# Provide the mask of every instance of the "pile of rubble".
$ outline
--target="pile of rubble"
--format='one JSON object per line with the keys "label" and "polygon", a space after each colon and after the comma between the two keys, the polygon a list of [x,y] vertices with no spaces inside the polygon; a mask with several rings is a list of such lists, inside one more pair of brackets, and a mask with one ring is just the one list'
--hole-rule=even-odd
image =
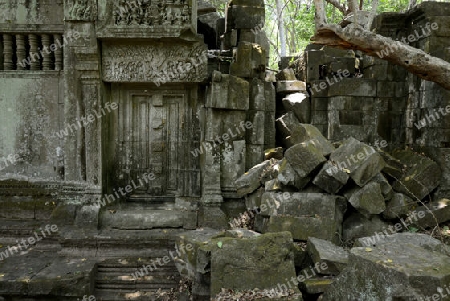
{"label": "pile of rubble", "polygon": [[295,240],[305,241],[310,237],[322,238],[338,244],[371,235],[401,221],[403,226],[394,232],[400,232],[412,227],[423,228],[430,227],[450,219],[449,207],[445,206],[446,199],[431,201],[430,193],[438,186],[441,173],[439,166],[432,160],[411,150],[397,150],[389,154],[380,149],[385,141],[375,147],[359,141],[351,137],[343,141],[333,144],[324,137],[318,129],[311,125],[300,122],[294,111],[289,111],[277,120],[277,131],[283,136],[287,149],[283,152],[283,148],[271,149],[266,154],[267,160],[253,167],[236,181],[237,193],[246,199],[247,209],[257,211],[254,229],[261,233],[287,231],[291,232]]}

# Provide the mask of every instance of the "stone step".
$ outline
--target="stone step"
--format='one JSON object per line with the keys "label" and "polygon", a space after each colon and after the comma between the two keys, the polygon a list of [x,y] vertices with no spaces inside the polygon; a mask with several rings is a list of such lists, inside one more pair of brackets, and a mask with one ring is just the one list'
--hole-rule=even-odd
{"label": "stone step", "polygon": [[100,215],[100,221],[101,229],[141,230],[145,230],[161,228],[176,228],[195,229],[197,225],[197,213],[194,211],[190,211],[177,209],[167,210],[160,210],[140,208],[129,208],[125,207],[120,209],[102,211]]}
{"label": "stone step", "polygon": [[[125,259],[112,259],[106,260],[98,264],[95,286],[95,294],[96,300],[112,301],[133,300],[158,300],[158,297],[172,295],[176,293],[180,278],[173,261],[161,266],[157,265],[157,269],[149,272],[136,279],[131,275],[146,265],[157,260],[157,258],[148,258],[144,259],[138,258],[127,258]],[[169,299],[173,301],[178,299]]]}

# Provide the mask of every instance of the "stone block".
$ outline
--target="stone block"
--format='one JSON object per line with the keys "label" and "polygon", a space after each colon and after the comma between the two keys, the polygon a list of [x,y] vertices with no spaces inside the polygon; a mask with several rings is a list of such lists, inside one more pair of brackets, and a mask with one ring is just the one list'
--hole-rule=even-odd
{"label": "stone block", "polygon": [[224,109],[243,110],[249,110],[249,83],[243,79],[233,76],[228,75],[215,71],[213,75],[213,80],[210,89],[208,89],[206,104],[206,108]]}
{"label": "stone block", "polygon": [[307,251],[313,261],[315,265],[326,263],[327,269],[322,270],[320,274],[333,275],[337,275],[347,266],[348,262],[348,252],[341,247],[335,245],[329,241],[312,237],[309,237],[307,244]]}
{"label": "stone block", "polygon": [[410,216],[418,217],[412,221],[415,226],[423,229],[435,227],[439,224],[446,222],[450,220],[450,199],[443,198],[437,201],[430,202],[425,205],[417,207],[415,210],[410,213]]}
{"label": "stone block", "polygon": [[276,93],[274,84],[271,82],[265,82],[264,86],[265,88],[265,110],[271,112],[275,112],[276,110]]}
{"label": "stone block", "polygon": [[384,161],[378,152],[369,145],[362,143],[351,137],[343,142],[343,144],[330,155],[330,160],[335,163],[337,167],[349,173],[350,177],[354,180],[357,185],[361,187],[367,183],[381,171],[385,165]]}
{"label": "stone block", "polygon": [[260,188],[245,197],[245,203],[247,210],[255,210],[255,209],[260,207],[261,203],[261,199],[263,194],[265,191],[265,189],[264,188]]}
{"label": "stone block", "polygon": [[294,73],[294,70],[290,68],[287,68],[282,70],[277,74],[276,75],[276,79],[279,81],[293,81],[297,80]]}
{"label": "stone block", "polygon": [[267,160],[253,167],[237,179],[235,183],[237,190],[238,195],[242,197],[243,196],[251,193],[261,186],[261,179],[266,169],[270,166],[271,162],[270,160]]}
{"label": "stone block", "polygon": [[346,192],[344,195],[346,196],[349,202],[354,208],[367,217],[370,217],[370,215],[380,214],[382,212],[386,209],[384,198],[381,192],[380,185],[377,183],[372,181],[367,184],[361,188],[356,188]]}
{"label": "stone block", "polygon": [[439,184],[441,177],[441,171],[437,163],[426,157],[410,150],[399,150],[393,152],[392,156],[400,161],[404,165],[406,166],[406,172],[394,182],[393,187],[395,191],[403,193],[416,200],[421,200],[433,191]]}
{"label": "stone block", "polygon": [[339,82],[332,84],[334,85],[329,84],[328,93],[328,97],[345,95],[352,96],[361,96],[376,97],[377,89],[377,83],[375,80],[360,78],[342,78]]}
{"label": "stone block", "polygon": [[248,143],[256,145],[264,145],[265,143],[265,132],[264,134],[265,126],[265,112],[263,111],[248,111],[248,115],[247,120],[251,122],[253,126],[249,129],[247,129],[247,139]]}
{"label": "stone block", "polygon": [[270,215],[269,219],[264,221],[261,225],[261,232],[274,232],[287,231],[291,232],[295,240],[302,240],[306,241],[309,237],[314,237],[329,240],[338,243],[340,238],[343,216],[346,210],[346,202],[345,198],[339,196],[320,193],[281,193],[264,193],[261,208],[261,215]]}
{"label": "stone block", "polygon": [[390,220],[394,219],[398,219],[406,216],[415,206],[416,202],[409,197],[404,194],[400,193],[394,193],[391,199],[387,202],[386,209],[383,213],[383,217]]}
{"label": "stone block", "polygon": [[313,180],[313,184],[324,190],[329,193],[333,194],[338,192],[347,182],[349,178],[348,173],[338,168],[329,161],[324,164],[322,168]]}
{"label": "stone block", "polygon": [[288,81],[278,81],[276,87],[277,94],[278,93],[289,93],[302,92],[306,92],[306,86],[305,82],[294,80],[290,80]]}
{"label": "stone block", "polygon": [[311,119],[311,105],[309,97],[306,93],[294,93],[288,95],[282,99],[282,104],[286,111],[292,111],[301,123],[310,123]]}
{"label": "stone block", "polygon": [[254,110],[265,111],[266,104],[265,93],[265,85],[263,81],[259,79],[254,78],[251,82],[250,87],[250,103],[249,108],[250,110]]}
{"label": "stone block", "polygon": [[311,143],[316,147],[321,150],[323,156],[329,156],[335,149],[333,145],[328,141],[316,127],[310,124],[300,124],[292,128],[292,130],[287,142],[288,145],[294,145],[300,143]]}
{"label": "stone block", "polygon": [[265,63],[266,59],[265,55],[265,51],[260,45],[246,42],[239,42],[236,52],[236,60],[231,63],[230,70],[230,74],[239,77],[246,78],[259,77],[259,73],[265,72]]}
{"label": "stone block", "polygon": [[281,147],[275,147],[277,148],[266,149],[265,152],[265,160],[268,160],[272,158],[279,160],[282,160],[283,158],[284,149]]}
{"label": "stone block", "polygon": [[318,169],[326,160],[321,149],[312,143],[308,143],[304,142],[304,143],[297,144],[285,151],[285,157],[287,161],[297,173],[301,178],[305,178],[314,170]]}
{"label": "stone block", "polygon": [[329,71],[333,73],[337,73],[341,72],[341,73],[345,70],[347,70],[349,74],[355,74],[355,66],[356,62],[354,57],[339,57],[335,59],[330,63],[329,67]]}
{"label": "stone block", "polygon": [[266,111],[264,114],[265,115],[264,132],[264,148],[273,148],[275,147],[276,133],[276,128],[275,123],[276,125],[275,116],[275,112]]}
{"label": "stone block", "polygon": [[320,74],[321,74],[320,67],[321,65],[325,65],[327,61],[326,56],[324,52],[319,50],[313,50],[309,51],[306,51],[307,72],[306,77],[306,81],[309,82],[321,79]]}
{"label": "stone block", "polygon": [[246,169],[249,169],[256,165],[261,163],[264,159],[264,152],[265,146],[263,145],[259,145],[247,144],[246,147],[246,160],[245,158],[246,164]]}
{"label": "stone block", "polygon": [[279,182],[286,186],[291,186],[295,187],[300,190],[306,186],[309,183],[310,179],[309,177],[300,177],[298,174],[292,167],[285,158],[280,162],[278,173],[278,177],[277,178]]}
{"label": "stone block", "polygon": [[[216,244],[211,251],[211,296],[216,296],[222,289],[243,290],[250,290],[257,288],[261,290],[274,288],[280,283],[284,283],[286,278],[290,279],[296,276],[294,262],[294,257],[292,235],[286,231],[279,233],[271,233],[257,236],[242,238],[235,238],[225,237],[220,239],[221,247],[217,246],[218,239],[212,242]],[[292,289],[297,293],[299,293],[298,287]],[[250,266],[254,267],[251,269],[247,268]],[[261,277],[261,275],[266,275],[266,277]]]}
{"label": "stone block", "polygon": [[378,215],[375,215],[368,218],[357,212],[354,212],[344,220],[343,225],[343,237],[344,242],[350,242],[357,238],[365,237],[374,235],[377,232],[381,232],[387,229],[390,225],[389,223],[382,221]]}
{"label": "stone block", "polygon": [[81,207],[77,213],[75,221],[75,226],[80,227],[84,229],[94,230],[98,230],[99,222],[99,212],[101,207],[97,205],[94,205],[90,206],[85,206]]}
{"label": "stone block", "polygon": [[[409,241],[395,240],[371,247],[356,247],[351,249],[348,266],[323,295],[323,301],[348,300],[360,300],[362,296],[370,296],[370,300],[423,300],[427,298],[431,300],[431,296],[437,300],[449,300],[448,296],[441,299],[438,293],[438,287],[442,288],[446,286],[450,277],[450,258],[446,255],[428,250]],[[404,256],[406,251],[409,256]],[[411,261],[411,257],[416,259]]]}
{"label": "stone block", "polygon": [[233,4],[231,7],[231,13],[228,20],[232,24],[233,28],[238,29],[253,29],[257,27],[263,27],[265,23],[265,10],[264,6],[260,7],[244,5],[239,5]]}

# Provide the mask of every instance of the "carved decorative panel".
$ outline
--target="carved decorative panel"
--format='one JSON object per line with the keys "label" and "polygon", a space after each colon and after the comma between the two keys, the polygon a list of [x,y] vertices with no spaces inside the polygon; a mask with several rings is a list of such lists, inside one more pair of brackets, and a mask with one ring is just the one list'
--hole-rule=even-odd
{"label": "carved decorative panel", "polygon": [[191,8],[186,0],[151,0],[132,1],[120,0],[118,4],[115,4],[113,14],[114,25],[119,26],[169,26],[174,25],[179,26],[186,25],[190,25],[191,21]]}
{"label": "carved decorative panel", "polygon": [[103,79],[108,82],[152,82],[158,85],[173,82],[202,82],[207,76],[207,51],[204,44],[184,45],[164,44],[161,43],[153,45],[104,45],[103,50]]}
{"label": "carved decorative panel", "polygon": [[77,21],[92,21],[95,19],[97,12],[96,1],[90,0],[66,0],[66,7],[65,19],[68,21],[72,20]]}

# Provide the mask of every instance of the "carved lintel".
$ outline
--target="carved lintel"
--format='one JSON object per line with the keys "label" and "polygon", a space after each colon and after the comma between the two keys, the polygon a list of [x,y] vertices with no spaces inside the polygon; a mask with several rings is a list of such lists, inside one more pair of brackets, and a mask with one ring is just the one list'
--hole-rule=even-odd
{"label": "carved lintel", "polygon": [[207,50],[204,44],[199,43],[192,45],[106,45],[103,49],[103,80],[110,82],[152,82],[158,84],[173,82],[201,82],[205,80],[207,76]]}
{"label": "carved lintel", "polygon": [[182,26],[189,25],[191,22],[192,9],[189,5],[186,0],[135,0],[129,1],[123,0],[119,0],[118,3],[115,3],[113,9],[113,18],[115,26]]}

